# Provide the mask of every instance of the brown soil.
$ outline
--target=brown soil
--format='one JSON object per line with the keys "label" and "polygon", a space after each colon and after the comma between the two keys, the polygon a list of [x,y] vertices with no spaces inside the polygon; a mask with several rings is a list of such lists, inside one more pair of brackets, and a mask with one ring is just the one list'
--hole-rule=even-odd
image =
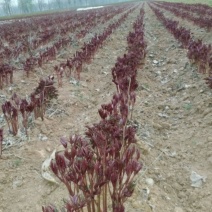
{"label": "brown soil", "polygon": [[[141,150],[144,167],[138,175],[136,189],[133,195],[126,203],[126,211],[141,212],[148,212],[152,211],[159,212],[209,212],[212,207],[211,199],[212,161],[212,92],[205,84],[202,76],[196,72],[196,67],[191,65],[186,56],[186,50],[179,48],[179,44],[164,28],[146,4],[145,9],[145,35],[148,46],[148,52],[144,69],[138,71],[138,77],[139,87],[137,93],[137,99],[134,114],[134,123],[137,127],[138,144]],[[51,203],[56,204],[61,204],[63,198],[67,198],[68,194],[63,184],[56,185],[48,182],[41,175],[41,166],[43,161],[50,156],[53,150],[58,148],[60,137],[76,133],[83,134],[86,126],[99,121],[98,110],[101,104],[110,101],[116,87],[112,82],[111,69],[114,65],[118,56],[122,56],[125,52],[127,47],[126,38],[139,12],[139,7],[111,36],[104,44],[103,48],[98,51],[90,65],[85,65],[81,76],[82,80],[76,85],[74,79],[63,78],[63,87],[59,89],[59,99],[53,102],[51,106],[47,111],[44,122],[37,120],[30,124],[29,135],[29,140],[25,139],[24,135],[21,131],[18,136],[13,137],[8,133],[6,124],[1,115],[0,122],[4,129],[5,137],[4,143],[8,143],[12,145],[5,149],[0,160],[0,212],[36,212],[41,211],[41,206]],[[23,95],[29,94],[33,90],[43,73],[38,69],[29,79],[23,78],[23,73],[16,73],[15,78],[15,84],[11,86],[14,91]],[[199,188],[192,187],[190,177],[192,170],[207,178]],[[46,65],[43,70],[45,76],[53,71],[53,66],[66,59],[66,53],[58,60]],[[1,93],[1,103],[12,95],[9,88],[5,88]],[[70,52],[75,52],[70,47]]]}

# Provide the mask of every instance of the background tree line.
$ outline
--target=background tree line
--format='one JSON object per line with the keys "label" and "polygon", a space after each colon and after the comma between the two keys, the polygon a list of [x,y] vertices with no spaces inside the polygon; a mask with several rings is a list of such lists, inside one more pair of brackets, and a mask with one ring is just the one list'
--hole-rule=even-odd
{"label": "background tree line", "polygon": [[107,4],[130,1],[128,0],[17,0],[18,5],[14,4],[14,0],[1,0],[0,14],[9,15],[24,13],[25,14],[29,13],[46,11],[51,10],[59,10],[71,8],[80,7],[95,6]]}

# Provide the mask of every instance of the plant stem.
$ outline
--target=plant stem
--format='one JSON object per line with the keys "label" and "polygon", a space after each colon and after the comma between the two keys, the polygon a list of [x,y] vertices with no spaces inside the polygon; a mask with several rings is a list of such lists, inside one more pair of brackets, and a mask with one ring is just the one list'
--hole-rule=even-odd
{"label": "plant stem", "polygon": [[5,118],[9,128],[9,131],[11,131],[10,123],[8,118],[5,114],[4,116]]}
{"label": "plant stem", "polygon": [[[127,103],[128,111],[129,113],[130,103],[130,91],[131,81],[131,77],[129,80],[129,84],[127,96]],[[123,145],[124,143],[123,147],[127,146],[126,145],[125,136],[126,127],[128,118],[128,113],[127,115],[125,124],[123,128]]]}
{"label": "plant stem", "polygon": [[92,206],[92,212],[95,212],[95,203],[93,198],[91,202]]}
{"label": "plant stem", "polygon": [[87,208],[88,212],[93,212],[91,210],[91,206],[89,202],[87,205]]}
{"label": "plant stem", "polygon": [[107,212],[107,184],[105,184],[105,204],[106,208],[105,212]]}
{"label": "plant stem", "polygon": [[100,212],[101,211],[100,207],[101,197],[101,192],[97,197],[97,212]]}
{"label": "plant stem", "polygon": [[103,187],[103,212],[107,212],[107,185],[106,183]]}
{"label": "plant stem", "polygon": [[133,117],[134,104],[132,104],[131,114],[130,119],[131,121]]}

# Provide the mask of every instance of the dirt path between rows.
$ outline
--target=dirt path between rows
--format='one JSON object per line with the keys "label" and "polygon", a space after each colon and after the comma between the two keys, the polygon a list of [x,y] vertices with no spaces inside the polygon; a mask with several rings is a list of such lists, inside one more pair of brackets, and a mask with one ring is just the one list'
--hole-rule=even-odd
{"label": "dirt path between rows", "polygon": [[[146,65],[144,70],[139,72],[138,79],[140,85],[140,89],[137,94],[138,98],[137,103],[137,111],[136,120],[139,126],[138,135],[141,140],[141,148],[143,148],[145,165],[144,173],[140,173],[143,180],[139,183],[140,188],[134,196],[139,196],[139,192],[149,190],[149,195],[145,204],[150,205],[151,211],[199,212],[211,210],[211,192],[212,186],[210,182],[212,178],[211,166],[212,154],[212,95],[211,90],[207,87],[202,79],[204,77],[196,72],[196,67],[191,66],[186,56],[186,50],[180,48],[179,43],[166,30],[156,18],[148,7],[146,7],[146,17],[145,21],[146,35],[146,39],[148,42],[148,52]],[[190,178],[192,171],[208,179],[198,188],[192,187]],[[154,180],[154,184],[152,187],[150,178]],[[143,202],[141,199],[140,204],[142,209]]]}

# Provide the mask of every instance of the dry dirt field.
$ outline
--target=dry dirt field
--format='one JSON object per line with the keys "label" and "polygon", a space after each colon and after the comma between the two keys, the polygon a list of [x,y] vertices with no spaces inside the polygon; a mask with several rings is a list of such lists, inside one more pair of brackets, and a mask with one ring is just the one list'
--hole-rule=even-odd
{"label": "dry dirt field", "polygon": [[[137,130],[138,144],[140,148],[144,167],[138,175],[136,189],[133,195],[126,203],[126,212],[210,212],[212,207],[212,90],[207,87],[201,74],[197,73],[197,68],[191,64],[186,56],[186,50],[181,48],[180,44],[166,30],[158,20],[147,4],[145,4],[145,39],[147,43],[147,54],[144,68],[138,70],[137,80],[139,84],[133,120]],[[50,203],[60,204],[63,198],[67,198],[67,191],[62,183],[57,184],[51,183],[42,178],[41,171],[41,166],[44,160],[50,156],[53,150],[58,148],[60,144],[60,137],[76,134],[83,134],[86,130],[85,126],[96,122],[100,119],[98,113],[101,104],[109,102],[115,90],[115,86],[112,82],[111,69],[114,65],[118,56],[122,56],[126,51],[127,44],[126,39],[139,12],[141,4],[105,42],[102,48],[97,53],[91,64],[83,66],[83,71],[79,83],[74,79],[63,78],[63,86],[59,90],[58,100],[53,101],[51,107],[47,110],[44,121],[37,120],[30,124],[28,140],[22,132],[14,137],[9,133],[1,110],[0,124],[4,129],[4,148],[0,162],[0,212],[40,212],[42,206]],[[98,27],[82,40],[78,40],[70,47],[61,51],[56,60],[44,65],[42,70],[38,69],[27,79],[21,71],[14,73],[14,84],[0,91],[0,104],[11,97],[11,90],[22,96],[29,94],[37,84],[40,78],[52,73],[54,65],[64,61],[85,43],[95,31],[102,31],[101,27]],[[190,177],[194,172],[203,177],[202,184],[198,187],[193,187]],[[199,29],[191,24],[189,26],[194,35],[199,36]],[[207,43],[212,43],[212,36],[208,36]],[[171,14],[166,14],[171,18]]]}

